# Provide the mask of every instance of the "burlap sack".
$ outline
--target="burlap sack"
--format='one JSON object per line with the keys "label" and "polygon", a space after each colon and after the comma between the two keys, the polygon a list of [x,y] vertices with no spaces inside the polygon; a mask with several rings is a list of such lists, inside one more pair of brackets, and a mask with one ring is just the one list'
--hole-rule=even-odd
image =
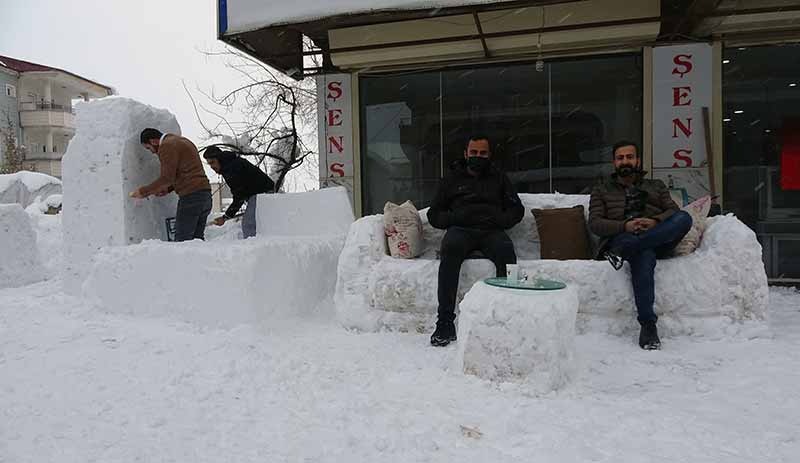
{"label": "burlap sack", "polygon": [[424,243],[422,225],[417,209],[411,201],[407,201],[401,205],[397,205],[391,202],[386,203],[384,209],[384,230],[386,235],[389,250],[392,257],[409,259],[419,256],[423,251]]}

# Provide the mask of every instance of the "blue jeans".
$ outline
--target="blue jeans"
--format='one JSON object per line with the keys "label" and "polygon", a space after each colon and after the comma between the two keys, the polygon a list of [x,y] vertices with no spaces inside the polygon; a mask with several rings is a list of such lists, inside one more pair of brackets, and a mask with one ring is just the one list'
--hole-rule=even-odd
{"label": "blue jeans", "polygon": [[692,217],[684,211],[679,211],[650,230],[641,234],[623,233],[616,236],[609,242],[608,249],[628,261],[631,269],[631,276],[639,323],[657,321],[657,317],[653,309],[654,301],[654,271],[657,259],[669,257],[676,246],[692,227]]}
{"label": "blue jeans", "polygon": [[201,190],[180,197],[178,201],[176,214],[175,233],[175,241],[178,242],[196,239],[204,240],[204,233],[208,216],[212,208],[212,199],[210,190]]}
{"label": "blue jeans", "polygon": [[247,206],[242,221],[243,238],[245,239],[256,235],[256,217],[257,195],[253,195],[247,199]]}

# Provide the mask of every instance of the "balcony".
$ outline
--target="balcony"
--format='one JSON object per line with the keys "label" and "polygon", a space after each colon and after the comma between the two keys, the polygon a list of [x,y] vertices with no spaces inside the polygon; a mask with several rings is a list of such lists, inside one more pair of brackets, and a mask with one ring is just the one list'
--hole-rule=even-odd
{"label": "balcony", "polygon": [[20,116],[20,124],[23,128],[42,127],[58,127],[70,129],[75,129],[75,121],[74,110],[71,106],[48,103],[21,103]]}

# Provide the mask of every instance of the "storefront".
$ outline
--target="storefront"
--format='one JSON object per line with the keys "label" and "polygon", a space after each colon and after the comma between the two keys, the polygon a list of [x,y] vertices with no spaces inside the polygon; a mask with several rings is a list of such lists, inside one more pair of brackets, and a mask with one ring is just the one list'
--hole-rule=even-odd
{"label": "storefront", "polygon": [[723,211],[734,213],[758,233],[768,274],[773,281],[800,280],[800,78],[800,26],[800,1],[585,0],[581,1],[386,1],[387,10],[371,11],[372,3],[355,0],[333,6],[269,5],[220,1],[220,38],[294,77],[319,76],[321,184],[343,184],[350,190],[357,215],[380,213],[386,201],[412,200],[419,209],[429,205],[439,181],[454,160],[461,158],[466,137],[477,132],[493,139],[495,160],[508,174],[520,192],[584,193],[610,172],[611,145],[621,138],[639,143],[647,170],[670,185],[675,195],[685,201],[707,194],[717,195]]}

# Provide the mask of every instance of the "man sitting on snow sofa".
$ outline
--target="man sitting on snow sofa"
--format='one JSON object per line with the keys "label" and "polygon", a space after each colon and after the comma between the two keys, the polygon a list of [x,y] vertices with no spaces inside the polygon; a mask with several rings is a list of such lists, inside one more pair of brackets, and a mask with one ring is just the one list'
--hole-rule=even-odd
{"label": "man sitting on snow sofa", "polygon": [[447,230],[441,244],[438,277],[438,320],[430,341],[433,346],[445,346],[456,339],[455,310],[460,269],[463,262],[472,251],[479,250],[495,264],[497,276],[506,276],[506,264],[516,264],[516,255],[513,243],[504,230],[511,228],[522,220],[524,211],[521,201],[507,176],[492,165],[490,140],[485,136],[476,135],[469,138],[463,160],[456,163],[448,176],[442,180],[428,213],[429,222],[434,227]]}
{"label": "man sitting on snow sofa", "polygon": [[631,268],[631,277],[640,328],[639,344],[642,349],[655,350],[661,348],[656,325],[657,317],[653,309],[655,297],[654,290],[654,275],[657,258],[669,257],[676,246],[692,227],[692,217],[675,204],[662,180],[645,179],[636,145],[627,141],[620,141],[613,146],[613,161],[615,172],[607,181],[592,190],[590,202],[589,225],[592,232],[602,238],[598,254],[604,255],[618,271],[627,260]]}

